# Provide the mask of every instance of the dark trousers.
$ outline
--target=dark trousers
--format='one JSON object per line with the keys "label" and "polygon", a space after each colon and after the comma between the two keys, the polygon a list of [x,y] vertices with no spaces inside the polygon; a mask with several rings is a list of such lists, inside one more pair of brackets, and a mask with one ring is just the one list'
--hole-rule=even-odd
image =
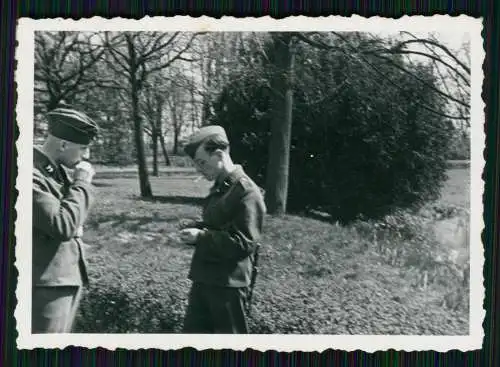
{"label": "dark trousers", "polygon": [[191,333],[242,334],[248,333],[248,327],[245,312],[245,307],[247,292],[247,288],[233,288],[207,285],[195,282],[192,286],[190,291],[188,305],[184,322],[184,333]]}
{"label": "dark trousers", "polygon": [[73,286],[61,286],[57,287],[33,287],[32,292],[32,334],[43,333],[67,333],[71,332],[72,327],[80,301],[82,291],[81,287]]}

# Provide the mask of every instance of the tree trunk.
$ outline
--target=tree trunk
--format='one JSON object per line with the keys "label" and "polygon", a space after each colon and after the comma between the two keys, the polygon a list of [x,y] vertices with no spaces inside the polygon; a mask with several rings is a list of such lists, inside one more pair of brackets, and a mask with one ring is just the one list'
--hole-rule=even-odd
{"label": "tree trunk", "polygon": [[171,106],[171,110],[173,122],[174,141],[173,150],[173,154],[176,155],[178,154],[178,145],[180,129],[179,122],[177,116],[177,111],[176,111],[178,107],[175,100],[174,100]]}
{"label": "tree trunk", "polygon": [[162,150],[163,155],[165,160],[165,165],[167,166],[171,166],[171,164],[168,153],[166,147],[164,136],[161,130],[159,133],[160,143]]}
{"label": "tree trunk", "polygon": [[165,100],[161,96],[157,94],[156,97],[156,115],[155,130],[157,134],[157,138],[159,138],[162,151],[165,161],[165,165],[170,167],[171,163],[167,151],[164,137],[162,129],[162,115],[163,107]]}
{"label": "tree trunk", "polygon": [[159,176],[158,163],[158,133],[156,127],[153,127],[152,132],[152,140],[153,160],[153,174],[156,178],[157,177]]}
{"label": "tree trunk", "polygon": [[191,114],[192,119],[191,128],[191,132],[194,133],[194,130],[197,124],[198,116],[198,108],[195,96],[194,85],[194,72],[193,74],[190,87],[191,103],[192,107]]}
{"label": "tree trunk", "polygon": [[128,47],[130,58],[131,89],[132,111],[132,116],[134,124],[134,134],[136,149],[140,188],[140,193],[142,198],[152,198],[152,191],[149,179],[149,176],[146,164],[144,147],[143,130],[142,120],[139,113],[139,87],[137,77],[136,56],[134,46],[131,39],[127,39]]}
{"label": "tree trunk", "polygon": [[269,148],[269,157],[266,178],[266,203],[269,213],[279,215],[286,213],[288,190],[288,183],[291,136],[292,120],[293,98],[293,87],[294,57],[291,45],[292,37],[288,34],[284,34],[274,38],[274,43],[276,51],[275,67],[277,68],[273,82],[273,87],[275,96],[275,100],[272,120],[271,125],[271,138]]}
{"label": "tree trunk", "polygon": [[210,107],[211,103],[210,97],[212,92],[213,76],[212,70],[212,66],[213,60],[209,58],[206,68],[206,73],[205,78],[206,82],[205,91],[203,94],[201,126],[206,126],[209,122],[211,115]]}
{"label": "tree trunk", "polygon": [[174,129],[174,140],[173,153],[174,155],[178,154],[178,150],[179,134],[179,130],[176,126]]}
{"label": "tree trunk", "polygon": [[152,198],[152,192],[148,173],[146,164],[144,148],[143,131],[142,121],[139,115],[138,106],[138,91],[135,79],[132,83],[132,106],[134,125],[134,135],[136,146],[137,161],[138,165],[139,177],[140,189],[141,197],[146,198]]}

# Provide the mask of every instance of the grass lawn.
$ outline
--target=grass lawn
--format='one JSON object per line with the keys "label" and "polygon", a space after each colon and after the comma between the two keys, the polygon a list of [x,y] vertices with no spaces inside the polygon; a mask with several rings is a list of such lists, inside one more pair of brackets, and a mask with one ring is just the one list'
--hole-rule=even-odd
{"label": "grass lawn", "polygon": [[[407,253],[395,255],[394,237],[388,237],[382,247],[381,240],[375,241],[371,232],[373,223],[357,223],[345,227],[309,218],[290,215],[280,218],[268,217],[265,224],[260,273],[255,291],[250,325],[252,333],[408,334],[468,335],[468,285],[462,284],[457,275],[445,271],[439,266],[430,267],[419,258],[414,267],[408,259],[420,251],[419,242],[398,244],[412,249]],[[90,265],[91,284],[85,297],[77,321],[77,332],[113,332],[168,333],[180,331],[190,284],[187,276],[192,250],[178,243],[176,236],[179,219],[198,217],[200,200],[211,185],[203,180],[194,180],[197,176],[185,173],[151,178],[155,201],[138,200],[138,180],[134,177],[102,177],[97,179],[98,198],[87,224],[84,238],[88,246],[87,255]],[[441,204],[468,207],[468,169],[454,168],[449,173],[450,178],[443,192]]]}

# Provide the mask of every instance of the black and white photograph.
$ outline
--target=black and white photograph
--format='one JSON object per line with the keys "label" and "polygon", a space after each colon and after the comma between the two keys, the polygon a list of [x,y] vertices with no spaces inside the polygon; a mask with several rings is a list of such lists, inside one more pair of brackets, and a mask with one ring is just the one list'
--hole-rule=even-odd
{"label": "black and white photograph", "polygon": [[16,57],[18,148],[16,264],[18,275],[16,319],[20,349],[74,346],[135,349],[142,348],[174,349],[189,346],[194,348],[321,351],[330,348],[348,350],[469,350],[481,348],[483,340],[483,231],[484,104],[481,98],[484,56],[481,19],[443,16],[390,18],[333,17],[325,18],[221,18],[160,17],[140,19],[20,19]]}

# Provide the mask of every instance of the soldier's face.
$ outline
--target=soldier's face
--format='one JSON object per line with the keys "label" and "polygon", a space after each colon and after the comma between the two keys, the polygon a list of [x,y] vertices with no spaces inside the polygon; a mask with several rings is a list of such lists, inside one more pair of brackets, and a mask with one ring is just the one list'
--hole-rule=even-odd
{"label": "soldier's face", "polygon": [[71,168],[75,166],[83,160],[88,159],[90,154],[89,145],[82,145],[71,142],[64,142],[60,157],[60,163],[64,165],[69,168]]}
{"label": "soldier's face", "polygon": [[207,180],[211,181],[215,180],[221,171],[222,167],[222,158],[220,152],[216,152],[209,154],[204,148],[202,144],[197,150],[194,157],[195,168],[196,168],[198,172],[202,174]]}

